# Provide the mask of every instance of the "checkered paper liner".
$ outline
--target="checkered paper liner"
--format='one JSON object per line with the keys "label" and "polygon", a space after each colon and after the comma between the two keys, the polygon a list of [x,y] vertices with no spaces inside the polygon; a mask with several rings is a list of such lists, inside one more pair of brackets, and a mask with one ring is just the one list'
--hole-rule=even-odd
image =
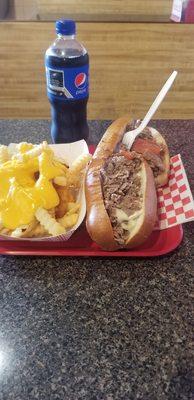
{"label": "checkered paper liner", "polygon": [[190,221],[194,221],[194,202],[192,194],[189,185],[187,177],[182,161],[180,154],[171,157],[171,162],[169,180],[168,184],[162,188],[157,189],[158,203],[158,221],[156,225],[155,229],[161,230]]}

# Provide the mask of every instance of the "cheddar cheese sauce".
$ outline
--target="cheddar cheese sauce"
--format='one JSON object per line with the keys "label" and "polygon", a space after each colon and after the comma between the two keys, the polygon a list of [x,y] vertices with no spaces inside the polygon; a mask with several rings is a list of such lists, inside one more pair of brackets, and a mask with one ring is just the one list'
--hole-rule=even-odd
{"label": "cheddar cheese sauce", "polygon": [[0,165],[0,215],[1,221],[4,227],[13,230],[20,226],[29,224],[33,221],[36,212],[39,207],[49,210],[55,207],[59,204],[59,197],[52,181],[56,177],[61,177],[66,175],[67,167],[63,164],[55,160],[53,151],[48,146],[42,149],[41,150],[40,154],[33,156],[33,149],[38,147],[28,143],[20,143],[17,149],[17,155],[13,154],[10,160]]}

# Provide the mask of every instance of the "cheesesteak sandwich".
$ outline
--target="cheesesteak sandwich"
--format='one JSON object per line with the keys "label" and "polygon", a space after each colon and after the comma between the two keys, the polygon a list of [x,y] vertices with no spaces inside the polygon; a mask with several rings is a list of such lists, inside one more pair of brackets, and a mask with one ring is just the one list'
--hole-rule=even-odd
{"label": "cheesesteak sandwich", "polygon": [[105,250],[112,251],[122,248],[131,248],[136,247],[144,242],[149,236],[153,230],[157,216],[157,199],[154,178],[152,170],[142,154],[135,151],[130,152],[123,149],[122,140],[124,133],[126,132],[129,121],[129,116],[125,116],[113,122],[104,135],[97,147],[87,172],[86,177],[86,193],[87,215],[86,226],[90,236],[99,246]]}

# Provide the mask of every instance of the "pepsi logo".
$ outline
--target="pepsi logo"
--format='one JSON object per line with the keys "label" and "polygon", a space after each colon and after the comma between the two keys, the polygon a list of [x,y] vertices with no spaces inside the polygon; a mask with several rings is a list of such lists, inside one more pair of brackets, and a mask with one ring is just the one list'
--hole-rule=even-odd
{"label": "pepsi logo", "polygon": [[87,81],[87,77],[85,73],[81,72],[83,73],[79,73],[75,78],[75,86],[80,89],[83,89],[86,85]]}

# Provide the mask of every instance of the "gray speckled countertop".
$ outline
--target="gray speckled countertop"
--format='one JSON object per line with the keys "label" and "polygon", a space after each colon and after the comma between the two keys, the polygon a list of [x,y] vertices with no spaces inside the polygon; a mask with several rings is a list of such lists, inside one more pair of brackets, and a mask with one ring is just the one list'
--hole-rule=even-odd
{"label": "gray speckled countertop", "polygon": [[[192,343],[191,306],[193,254],[194,223],[184,225],[184,240],[177,250],[166,256],[150,259],[99,259],[28,257],[0,256],[0,400],[121,400],[187,400],[192,399]],[[153,121],[152,126],[156,126],[165,134],[172,154],[181,153],[191,186],[194,192],[193,172],[194,168],[193,150],[194,146],[194,121],[172,121]],[[35,142],[45,139],[49,140],[49,121],[13,121],[0,120],[0,143],[27,140]],[[108,125],[108,121],[98,122],[90,122],[91,142],[97,142]]]}

